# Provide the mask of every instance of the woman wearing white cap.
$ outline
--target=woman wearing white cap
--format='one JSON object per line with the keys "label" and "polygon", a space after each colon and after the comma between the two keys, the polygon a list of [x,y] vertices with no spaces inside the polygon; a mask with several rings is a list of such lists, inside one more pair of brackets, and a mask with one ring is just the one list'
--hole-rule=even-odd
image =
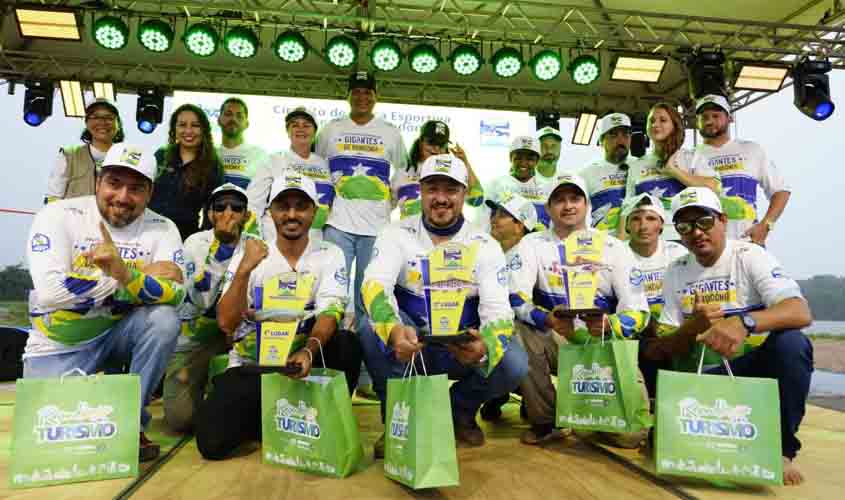
{"label": "woman wearing white cap", "polygon": [[[706,187],[718,193],[720,186],[716,171],[711,167],[704,165],[693,171],[692,166],[692,151],[682,149],[685,133],[682,118],[676,108],[667,102],[660,102],[652,106],[648,116],[647,131],[652,143],[652,149],[644,156],[631,162],[626,185],[626,197],[648,193],[660,199],[665,209],[669,209],[671,198],[686,187]],[[681,239],[671,223],[664,227],[662,236],[663,240],[677,240]],[[618,236],[624,239],[626,231],[621,229]],[[620,228],[626,228],[624,217],[620,222]]]}

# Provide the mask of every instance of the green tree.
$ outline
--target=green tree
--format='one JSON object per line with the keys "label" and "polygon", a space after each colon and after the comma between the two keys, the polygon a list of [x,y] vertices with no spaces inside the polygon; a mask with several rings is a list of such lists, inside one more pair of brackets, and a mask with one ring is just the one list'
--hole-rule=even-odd
{"label": "green tree", "polygon": [[20,264],[8,266],[0,270],[0,300],[11,301],[25,301],[29,290],[33,289],[33,284],[28,270]]}
{"label": "green tree", "polygon": [[845,321],[845,285],[845,278],[831,275],[818,275],[806,280],[798,280],[803,293],[811,308],[815,320],[824,321]]}

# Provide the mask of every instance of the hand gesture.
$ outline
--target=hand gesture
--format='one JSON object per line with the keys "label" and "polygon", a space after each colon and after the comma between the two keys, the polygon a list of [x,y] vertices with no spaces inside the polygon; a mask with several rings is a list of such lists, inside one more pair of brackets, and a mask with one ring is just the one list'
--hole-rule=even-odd
{"label": "hand gesture", "polygon": [[244,255],[239,266],[238,270],[243,272],[248,273],[255,269],[268,254],[268,249],[267,245],[264,241],[256,239],[247,239],[244,243]]}
{"label": "hand gesture", "polygon": [[423,344],[419,342],[417,334],[414,328],[403,325],[397,325],[391,330],[388,343],[392,348],[396,358],[401,362],[406,363],[410,361],[414,353],[418,352],[423,348]]}
{"label": "hand gesture", "polygon": [[453,354],[460,364],[467,366],[477,365],[487,352],[486,346],[482,340],[477,330],[473,329],[469,329],[468,334],[472,337],[472,341],[455,344],[448,344],[447,349]]}
{"label": "hand gesture", "polygon": [[287,375],[293,378],[300,379],[308,376],[312,366],[312,356],[310,352],[306,352],[308,348],[302,348],[288,358],[288,365],[296,364],[300,365],[300,371],[297,373]]}
{"label": "hand gesture", "polygon": [[459,144],[456,143],[449,148],[450,153],[462,161],[466,164],[468,164],[468,160],[465,152]]}
{"label": "hand gesture", "polygon": [[703,333],[697,336],[696,340],[710,348],[714,351],[727,358],[733,357],[742,345],[748,333],[738,315],[733,317],[717,321],[713,326]]}
{"label": "hand gesture", "polygon": [[742,237],[744,238],[748,237],[752,242],[757,244],[761,246],[765,246],[766,240],[768,236],[769,232],[769,228],[767,224],[763,222],[758,222],[751,227],[743,233]]}
{"label": "hand gesture", "polygon": [[217,240],[223,243],[232,243],[239,239],[245,220],[242,214],[237,214],[229,209],[221,213],[217,213],[214,219],[214,235]]}
{"label": "hand gesture", "polygon": [[149,264],[141,268],[140,272],[153,277],[169,280],[179,283],[183,283],[183,275],[181,269],[175,263],[167,261],[158,261]]}
{"label": "hand gesture", "polygon": [[594,337],[611,336],[612,331],[606,314],[600,313],[593,314],[584,314],[580,316],[584,322],[590,334]]}
{"label": "hand gesture", "polygon": [[119,252],[105,224],[101,221],[99,227],[102,238],[102,242],[96,245],[91,251],[87,252],[86,257],[107,276],[112,277],[120,283],[124,285],[129,281],[130,274],[128,269],[120,256]]}
{"label": "hand gesture", "polygon": [[568,340],[572,338],[574,334],[574,315],[571,314],[570,311],[562,306],[557,306],[552,312],[547,315],[546,320],[546,328],[551,329]]}
{"label": "hand gesture", "polygon": [[721,304],[705,304],[702,295],[696,292],[694,301],[693,314],[691,320],[696,324],[694,331],[701,333],[706,331],[711,328],[714,324],[724,317],[724,312],[721,308]]}

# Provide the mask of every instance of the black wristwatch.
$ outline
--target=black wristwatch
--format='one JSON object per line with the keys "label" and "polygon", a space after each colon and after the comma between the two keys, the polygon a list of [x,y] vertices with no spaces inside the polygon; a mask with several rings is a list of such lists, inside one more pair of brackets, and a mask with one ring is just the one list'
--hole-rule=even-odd
{"label": "black wristwatch", "polygon": [[750,313],[744,312],[739,315],[743,325],[749,334],[753,334],[757,328],[757,324],[756,320],[752,317]]}

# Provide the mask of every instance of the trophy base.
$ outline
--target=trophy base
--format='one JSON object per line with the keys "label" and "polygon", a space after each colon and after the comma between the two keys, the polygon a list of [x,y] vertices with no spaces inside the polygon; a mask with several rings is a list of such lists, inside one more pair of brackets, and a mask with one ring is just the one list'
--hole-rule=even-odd
{"label": "trophy base", "polygon": [[450,335],[424,335],[419,338],[423,343],[427,343],[447,345],[468,343],[474,340],[473,336],[467,333],[460,333],[462,334]]}
{"label": "trophy base", "polygon": [[555,309],[553,313],[556,317],[562,319],[573,318],[581,316],[600,315],[604,313],[603,309],[597,308],[591,308],[589,309]]}
{"label": "trophy base", "polygon": [[287,375],[291,375],[299,373],[301,370],[301,364],[296,363],[280,366],[273,366],[251,365],[242,365],[241,369],[244,373],[260,375],[262,374],[277,373]]}

